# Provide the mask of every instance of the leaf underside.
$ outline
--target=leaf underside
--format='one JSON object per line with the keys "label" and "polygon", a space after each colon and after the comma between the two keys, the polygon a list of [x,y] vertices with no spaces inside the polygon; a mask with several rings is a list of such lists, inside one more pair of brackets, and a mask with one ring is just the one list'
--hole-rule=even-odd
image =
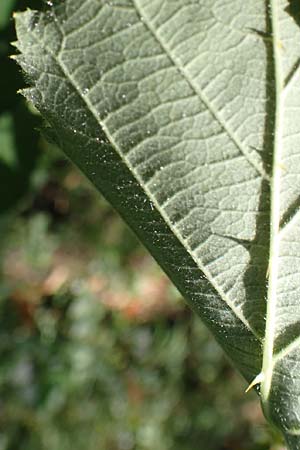
{"label": "leaf underside", "polygon": [[299,302],[300,232],[300,122],[298,113],[300,106],[300,47],[299,8],[295,2],[282,0],[178,0],[62,0],[54,2],[45,13],[28,11],[16,15],[19,54],[16,58],[24,70],[31,86],[23,93],[43,114],[49,125],[47,131],[120,213],[170,277],[194,310],[198,312],[237,367],[249,382],[260,373],[262,406],[268,419],[283,431],[291,449],[300,449],[300,306]]}

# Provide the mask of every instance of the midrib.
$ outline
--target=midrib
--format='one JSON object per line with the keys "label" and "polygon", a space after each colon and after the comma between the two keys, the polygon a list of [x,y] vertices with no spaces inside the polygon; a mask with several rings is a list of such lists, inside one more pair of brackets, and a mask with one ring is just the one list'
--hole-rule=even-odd
{"label": "midrib", "polygon": [[281,169],[281,162],[283,147],[282,139],[283,135],[283,75],[280,61],[281,57],[281,51],[279,31],[279,11],[278,0],[270,0],[269,8],[269,12],[271,16],[271,21],[273,41],[273,56],[274,60],[276,109],[275,114],[273,158],[273,167],[271,183],[271,197],[270,230],[269,277],[268,287],[267,310],[265,336],[262,373],[264,380],[261,385],[262,402],[266,403],[270,392],[273,368],[273,355],[275,335],[276,306],[277,300],[277,289],[278,277],[280,237],[279,233],[280,221],[280,199]]}

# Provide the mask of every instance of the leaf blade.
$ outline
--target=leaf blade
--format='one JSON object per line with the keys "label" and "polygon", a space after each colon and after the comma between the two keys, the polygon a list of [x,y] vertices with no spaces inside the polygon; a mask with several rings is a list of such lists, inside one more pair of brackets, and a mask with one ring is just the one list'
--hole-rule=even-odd
{"label": "leaf blade", "polygon": [[[244,339],[246,343],[249,339],[254,342],[257,340],[254,338],[253,338],[252,334],[248,332],[242,331],[241,333],[242,339]],[[34,97],[34,102],[37,103],[37,98],[36,100],[37,94],[37,93],[35,90],[34,93],[31,89],[31,91],[28,91],[29,98],[30,97]],[[32,22],[33,18],[29,14],[27,18],[27,22],[28,23],[24,24],[25,29],[29,28],[28,27],[28,24]],[[57,69],[53,72],[58,73],[59,71],[59,69],[60,69],[64,66],[63,65],[61,61],[58,62],[59,68],[55,68]],[[73,153],[71,155],[69,150],[66,151],[70,153],[71,159],[72,159],[76,161],[78,159],[78,155],[76,158],[75,153]],[[253,369],[251,369],[251,373],[249,374],[247,374],[247,378],[251,378],[253,374]],[[32,37],[31,35],[30,47],[30,51],[31,51],[33,47]],[[104,129],[105,129],[107,125],[104,123],[101,124],[103,130]],[[236,343],[231,342],[230,347],[236,346]],[[82,168],[83,166],[82,161],[77,161]],[[55,46],[57,49],[60,48],[60,44],[55,43],[57,44]],[[105,192],[105,190],[106,190],[104,186],[101,186],[101,190]],[[144,181],[140,181],[139,185],[140,184],[145,185]],[[90,105],[88,109],[90,110],[94,109]],[[41,110],[43,110],[43,106],[41,105],[39,105]],[[55,126],[59,129],[59,126],[56,122]],[[200,289],[204,292],[208,289],[206,288],[204,289]],[[231,308],[227,310],[232,314]],[[233,314],[233,319],[229,319],[232,320],[236,320],[236,319]],[[85,102],[86,102],[86,98],[82,95],[79,97],[84,97]],[[64,70],[63,72],[65,76],[66,74],[66,70]],[[93,115],[95,119],[96,114],[95,111]],[[114,199],[112,202],[116,204],[116,200]],[[61,145],[64,147],[65,147],[63,143],[61,141]],[[244,326],[243,324],[241,327],[241,331],[244,327]],[[42,50],[43,53],[45,50],[45,46]],[[115,144],[114,147],[115,148],[119,147]],[[102,138],[103,142],[105,139],[103,136]],[[111,142],[113,139],[111,136],[110,138]],[[84,168],[83,169],[86,173],[86,168]],[[258,351],[258,347],[256,343],[257,348],[256,352]],[[109,190],[113,190],[112,186]],[[209,307],[211,308],[214,306],[210,305]],[[224,328],[226,328],[226,324],[224,324]],[[243,337],[244,333],[247,337]],[[39,28],[39,25],[36,25],[37,28]],[[136,226],[134,225],[133,226],[136,230]],[[186,280],[187,282],[189,281],[190,282],[192,280]],[[151,197],[148,193],[148,196],[146,197]],[[256,371],[257,369],[257,364],[255,370]],[[53,30],[51,33],[55,34],[54,33]],[[97,135],[96,137],[93,139],[97,139]],[[136,180],[136,174],[135,176],[135,182]],[[133,194],[134,197],[137,194]],[[178,258],[182,260],[182,257]],[[187,291],[187,288],[185,288],[185,291]],[[224,314],[224,317],[226,317],[226,314]],[[235,322],[238,324],[239,322],[240,321]],[[100,118],[97,118],[97,122],[99,119]],[[254,360],[258,358],[256,357],[255,357]],[[53,55],[51,57],[53,60]],[[152,199],[152,203],[153,201],[155,199]],[[174,280],[174,275],[172,277]],[[109,135],[108,131],[107,134],[108,135]],[[123,157],[123,161],[124,163],[124,159]],[[90,176],[91,176],[90,172],[89,175]],[[38,41],[35,42],[38,43]],[[48,53],[50,52],[51,54],[50,50]],[[63,134],[63,133],[64,132],[60,133]],[[70,146],[70,144],[67,145]],[[93,180],[94,182],[96,181],[94,180]],[[156,230],[157,232],[159,231],[157,230]],[[232,340],[232,338],[229,339]],[[66,77],[69,78],[71,77]],[[98,125],[99,127],[99,122]],[[153,249],[152,252],[153,254]],[[198,268],[198,263],[197,266]],[[173,271],[174,273],[174,268]],[[178,281],[177,284],[178,286]]]}

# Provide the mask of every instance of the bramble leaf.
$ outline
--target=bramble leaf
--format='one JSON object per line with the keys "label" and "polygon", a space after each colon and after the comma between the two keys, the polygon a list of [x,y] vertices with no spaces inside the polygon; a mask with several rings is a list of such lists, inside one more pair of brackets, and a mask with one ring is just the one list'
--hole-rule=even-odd
{"label": "bramble leaf", "polygon": [[46,13],[29,11],[16,15],[19,54],[17,58],[32,84],[23,93],[42,113],[51,127],[51,133],[62,148],[120,213],[170,277],[194,310],[198,312],[238,368],[249,382],[258,376],[263,409],[268,419],[281,429],[292,450],[300,449],[300,331],[299,281],[300,265],[300,196],[300,83],[300,34],[295,3],[282,0],[205,0],[201,1],[141,0],[62,0],[52,3]]}

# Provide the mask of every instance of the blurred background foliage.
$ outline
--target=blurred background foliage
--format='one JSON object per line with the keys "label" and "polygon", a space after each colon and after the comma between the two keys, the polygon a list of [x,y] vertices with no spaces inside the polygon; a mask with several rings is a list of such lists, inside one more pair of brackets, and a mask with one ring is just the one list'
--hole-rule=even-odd
{"label": "blurred background foliage", "polygon": [[197,317],[191,314],[175,289],[111,208],[57,149],[46,142],[40,135],[41,119],[16,92],[24,84],[19,69],[7,56],[15,50],[8,44],[15,39],[11,14],[13,10],[41,6],[39,1],[0,0],[0,255],[1,261],[0,296],[0,450],[132,450],[264,450],[277,448],[261,414],[258,400],[253,392],[244,396],[245,383],[228,363],[221,350]]}

